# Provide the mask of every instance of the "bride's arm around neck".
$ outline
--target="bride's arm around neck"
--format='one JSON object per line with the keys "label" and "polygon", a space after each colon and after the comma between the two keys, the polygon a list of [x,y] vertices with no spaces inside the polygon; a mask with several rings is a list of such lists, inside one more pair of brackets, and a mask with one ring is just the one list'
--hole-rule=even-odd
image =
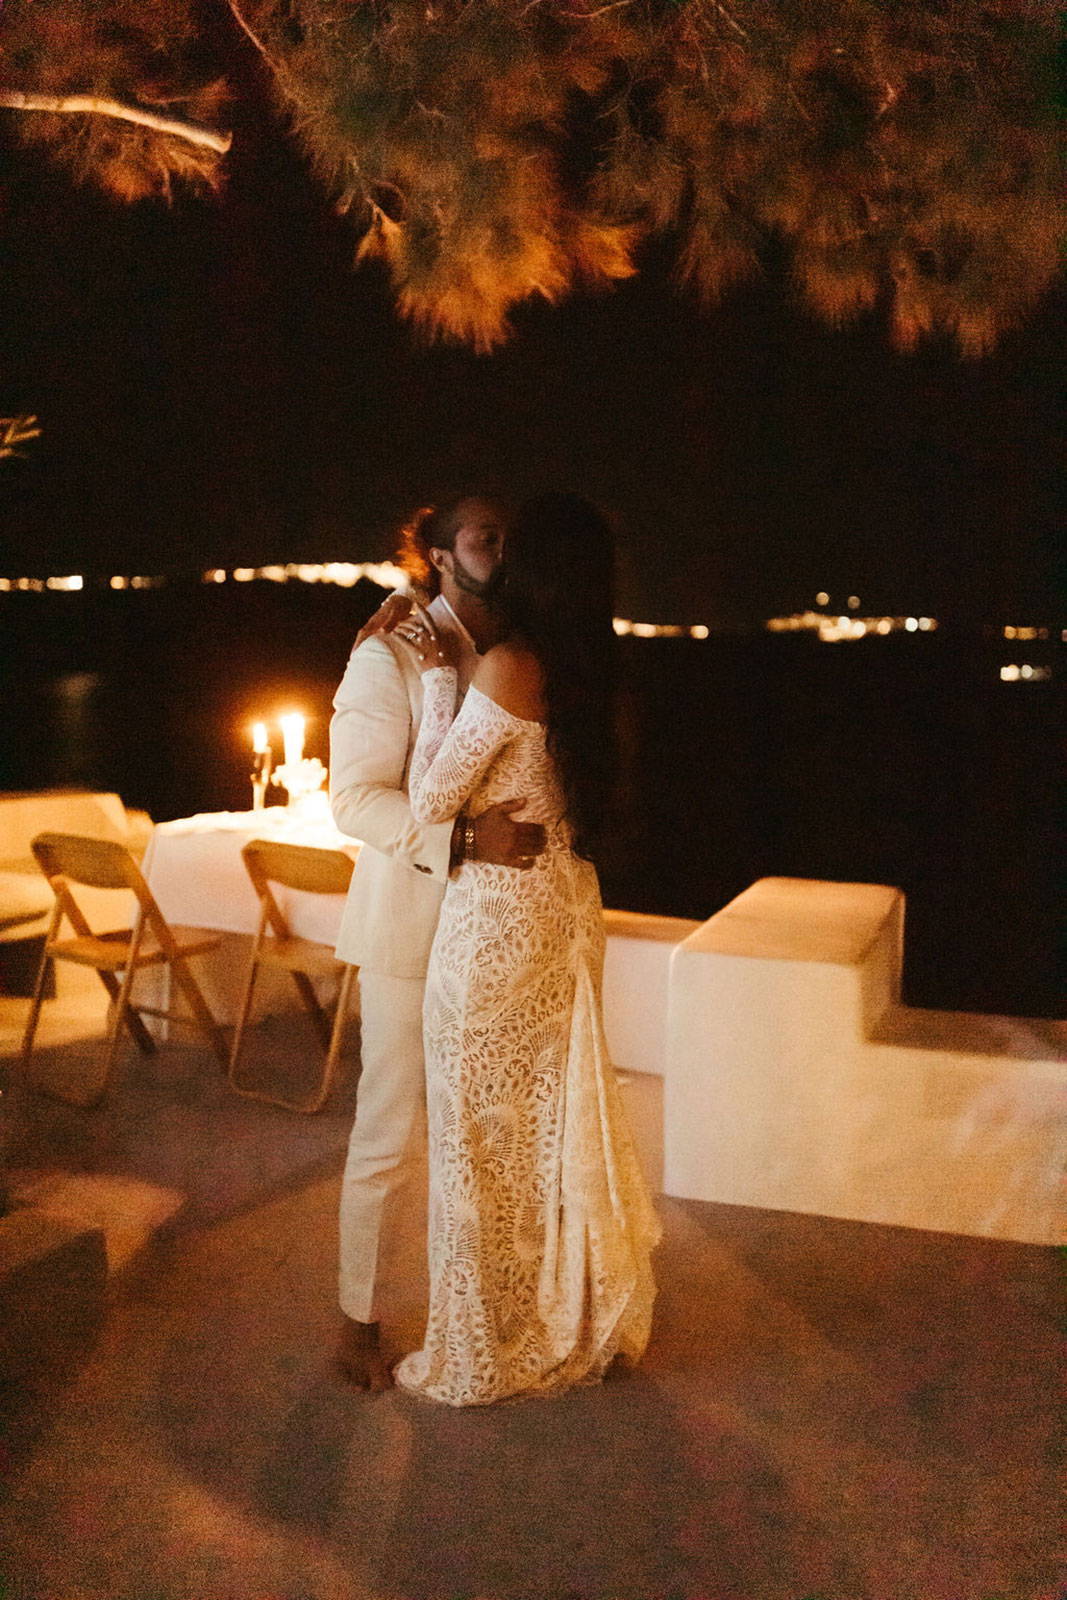
{"label": "bride's arm around neck", "polygon": [[538,658],[528,646],[512,638],[493,646],[480,661],[472,683],[485,695],[513,715],[528,721],[544,721],[546,713],[543,687],[544,675]]}

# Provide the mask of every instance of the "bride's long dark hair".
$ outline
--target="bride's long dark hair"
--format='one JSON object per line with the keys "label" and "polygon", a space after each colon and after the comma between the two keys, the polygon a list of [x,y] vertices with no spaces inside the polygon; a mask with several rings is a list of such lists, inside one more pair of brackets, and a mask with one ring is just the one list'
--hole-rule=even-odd
{"label": "bride's long dark hair", "polygon": [[614,540],[607,521],[591,503],[574,494],[552,493],[529,499],[520,508],[506,543],[499,579],[499,600],[508,625],[535,653],[543,670],[548,744],[558,768],[578,854],[594,856],[605,837],[615,770],[614,683]]}

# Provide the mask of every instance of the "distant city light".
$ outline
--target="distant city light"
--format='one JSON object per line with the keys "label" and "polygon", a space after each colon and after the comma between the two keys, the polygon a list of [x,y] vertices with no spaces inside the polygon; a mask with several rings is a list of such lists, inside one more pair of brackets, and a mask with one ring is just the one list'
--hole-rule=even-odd
{"label": "distant city light", "polygon": [[[199,577],[204,584],[250,581],[320,583],[351,587],[364,578],[382,588],[405,591],[409,587],[406,573],[392,562],[301,562],[229,569],[213,568],[202,571]],[[897,631],[930,633],[938,629],[938,619],[927,616],[896,616],[864,617],[853,614],[860,604],[859,596],[849,595],[846,604],[852,614],[810,610],[766,620],[765,629],[776,632],[810,631],[825,643],[855,640],[871,635],[884,637]],[[169,581],[162,575],[121,575],[89,580],[78,574],[40,577],[0,578],[0,593],[57,591],[78,592],[94,586],[117,591],[155,589]],[[646,622],[617,617],[612,620],[615,635],[642,638],[689,638],[706,641],[711,634],[710,626]],[[1067,629],[1053,630],[1044,625],[997,625],[1004,638],[1023,641],[1047,640],[1054,636],[1067,644]],[[998,669],[1003,682],[1040,682],[1052,679],[1052,667],[1011,663]],[[820,606],[829,606],[829,593],[820,590],[815,598]]]}
{"label": "distant city light", "polygon": [[1031,664],[1009,664],[1001,667],[999,674],[1001,681],[1006,682],[1026,681],[1031,682],[1049,681],[1052,676],[1052,668],[1047,666],[1035,666]]}
{"label": "distant city light", "polygon": [[656,624],[615,617],[613,621],[613,630],[617,636],[632,636],[642,638],[659,638],[663,637],[678,638],[686,637],[703,640],[709,638],[710,630],[706,625],[696,625]]}
{"label": "distant city light", "polygon": [[871,634],[884,636],[895,631],[935,631],[938,625],[935,618],[874,617],[836,616],[810,610],[788,616],[769,619],[765,625],[767,629],[777,632],[813,631],[823,643],[859,639]]}

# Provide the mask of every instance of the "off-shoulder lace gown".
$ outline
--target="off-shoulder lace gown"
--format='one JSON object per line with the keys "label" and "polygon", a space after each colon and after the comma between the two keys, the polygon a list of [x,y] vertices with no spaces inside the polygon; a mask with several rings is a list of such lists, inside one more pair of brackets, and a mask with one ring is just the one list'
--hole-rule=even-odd
{"label": "off-shoulder lace gown", "polygon": [[572,850],[558,781],[542,725],[516,717],[472,686],[455,718],[456,678],[451,668],[425,674],[423,718],[408,780],[412,808],[418,821],[442,821],[465,809],[474,816],[503,798],[527,797],[522,816],[546,825],[546,851],[528,871],[468,862],[449,881],[429,965],[424,1014],[430,1135],[430,1309],[424,1347],[401,1362],[396,1375],[401,1386],[454,1405],[478,1404],[597,1380],[616,1354],[635,1361],[647,1344],[654,1294],[649,1255],[660,1231],[638,1164],[606,1049],[599,1002],[604,940],[596,870]]}

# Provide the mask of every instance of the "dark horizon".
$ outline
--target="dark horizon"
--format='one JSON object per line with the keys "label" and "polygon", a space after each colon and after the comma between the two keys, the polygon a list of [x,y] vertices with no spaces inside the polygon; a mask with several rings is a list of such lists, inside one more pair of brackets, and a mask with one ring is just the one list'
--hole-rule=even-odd
{"label": "dark horizon", "polygon": [[734,624],[804,608],[819,590],[860,596],[864,613],[931,614],[948,623],[1057,622],[1053,544],[1059,452],[1057,405],[1064,297],[1060,289],[990,357],[967,362],[941,342],[898,355],[877,312],[836,334],[799,311],[782,264],[768,258],[764,277],[704,315],[668,283],[665,251],[610,293],[522,311],[512,343],[490,358],[452,347],[423,347],[398,319],[377,271],[352,268],[352,241],[280,133],[263,127],[243,144],[222,197],[121,208],[11,146],[0,246],[8,298],[0,410],[36,413],[44,433],[0,470],[0,575],[171,571],[306,561],[387,559],[406,511],[458,484],[499,484],[517,496],[544,486],[568,485],[599,500],[622,528],[620,614],[662,622]]}

